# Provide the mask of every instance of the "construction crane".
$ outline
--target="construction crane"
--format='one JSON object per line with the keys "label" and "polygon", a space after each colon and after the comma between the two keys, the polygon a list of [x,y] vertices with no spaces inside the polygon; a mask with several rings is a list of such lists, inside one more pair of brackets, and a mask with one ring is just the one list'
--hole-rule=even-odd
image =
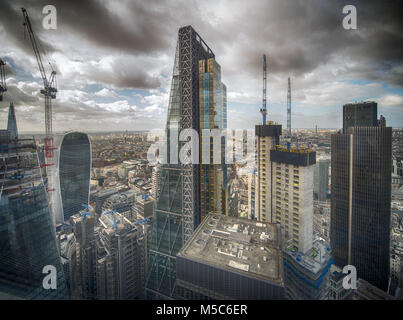
{"label": "construction crane", "polygon": [[39,49],[39,43],[36,38],[27,12],[24,8],[21,8],[24,19],[24,31],[26,27],[29,36],[43,82],[44,87],[40,92],[44,95],[45,103],[45,137],[44,141],[45,161],[48,166],[46,169],[48,179],[47,192],[56,190],[53,186],[52,171],[52,167],[54,160],[54,150],[52,132],[52,99],[56,99],[56,72],[49,61],[49,65],[51,69],[49,77],[46,74],[42,59],[41,53]]}
{"label": "construction crane", "polygon": [[288,83],[287,100],[287,133],[289,139],[290,137],[290,140],[292,136],[291,135],[291,84],[290,77],[288,77]]}
{"label": "construction crane", "polygon": [[46,74],[44,66],[42,60],[41,54],[39,50],[39,44],[34,34],[30,20],[26,10],[23,8],[21,8],[23,14],[24,20],[24,26],[27,30],[32,46],[38,65],[39,69],[43,82],[44,88],[40,92],[44,95],[45,101],[45,132],[46,136],[45,141],[45,157],[53,160],[53,152],[52,123],[52,99],[55,99],[57,90],[56,87],[56,72],[53,68],[50,62],[49,63],[51,70],[49,77]]}
{"label": "construction crane", "polygon": [[0,58],[0,101],[3,101],[3,93],[7,91],[5,76],[5,67],[6,63]]}
{"label": "construction crane", "polygon": [[267,113],[266,100],[266,95],[267,77],[267,70],[266,55],[263,55],[263,98],[262,107],[260,110],[261,113],[263,118],[262,124],[265,125],[266,125],[266,117]]}

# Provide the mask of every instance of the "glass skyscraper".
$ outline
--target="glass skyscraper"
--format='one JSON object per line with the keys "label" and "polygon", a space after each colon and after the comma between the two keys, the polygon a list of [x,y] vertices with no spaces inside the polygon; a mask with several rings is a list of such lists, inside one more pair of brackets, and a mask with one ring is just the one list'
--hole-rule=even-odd
{"label": "glass skyscraper", "polygon": [[[8,128],[13,130],[0,130],[0,265],[0,298],[35,299],[67,299],[68,295],[57,246],[46,193],[42,178],[41,168],[39,161],[35,139],[18,139],[14,110],[10,105]],[[56,270],[56,289],[45,289],[43,285],[44,278],[49,274],[43,272],[44,266],[53,266]]]}
{"label": "glass skyscraper", "polygon": [[[392,147],[392,127],[387,127],[383,117],[374,124],[373,116],[376,112],[377,104],[372,102],[344,105],[344,133],[333,134],[331,139],[332,151],[331,164],[332,170],[331,203],[331,227],[330,238],[335,264],[342,268],[346,265],[356,266],[357,276],[386,291],[388,286],[390,260],[389,255],[391,212],[391,179]],[[367,111],[369,115],[362,117]]]}
{"label": "glass skyscraper", "polygon": [[189,239],[202,219],[209,211],[214,210],[224,213],[225,209],[224,189],[226,177],[225,164],[217,165],[210,164],[202,165],[192,163],[186,164],[182,163],[174,164],[170,161],[172,154],[179,151],[186,142],[180,142],[178,151],[169,144],[172,128],[186,133],[186,129],[193,129],[201,136],[201,129],[221,129],[226,128],[226,87],[221,83],[220,74],[220,66],[216,63],[214,54],[204,41],[190,25],[179,29],[178,39],[175,57],[166,128],[167,132],[167,146],[168,164],[162,165],[159,180],[160,191],[153,220],[151,247],[149,253],[148,272],[146,282],[146,297],[151,298],[175,298],[176,264],[176,255],[182,247]]}
{"label": "glass skyscraper", "polygon": [[56,141],[60,139],[60,149],[55,154],[55,161],[58,166],[55,177],[58,181],[54,184],[56,188],[53,195],[52,205],[54,205],[57,224],[68,220],[72,215],[76,214],[83,209],[82,204],[88,204],[89,200],[89,194],[91,170],[91,146],[89,138],[87,134],[80,132],[69,132],[60,137]]}

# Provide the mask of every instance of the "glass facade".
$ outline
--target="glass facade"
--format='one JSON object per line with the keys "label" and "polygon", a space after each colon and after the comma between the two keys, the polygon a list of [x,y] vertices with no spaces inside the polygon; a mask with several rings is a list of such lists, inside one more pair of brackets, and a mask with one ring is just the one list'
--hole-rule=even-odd
{"label": "glass facade", "polygon": [[[167,146],[168,164],[161,166],[158,186],[160,190],[153,219],[152,236],[148,264],[148,272],[146,282],[146,298],[175,298],[176,264],[176,255],[189,238],[200,222],[206,211],[214,207],[216,199],[220,199],[220,207],[224,210],[222,203],[224,199],[222,191],[219,195],[217,191],[222,189],[223,181],[218,189],[213,185],[219,180],[224,181],[226,174],[225,170],[212,167],[201,168],[200,164],[169,164],[171,151],[169,129],[193,129],[200,134],[202,128],[226,128],[226,88],[220,81],[220,68],[214,59],[214,54],[190,25],[179,29],[179,37],[176,49],[166,127],[167,133]],[[205,208],[201,202],[202,195],[206,196]],[[200,68],[202,63],[206,64],[200,73]],[[179,145],[179,151],[185,142]]]}
{"label": "glass facade", "polygon": [[350,264],[355,266],[357,270],[357,276],[364,279],[382,290],[387,290],[389,274],[389,254],[391,207],[391,197],[392,127],[376,126],[360,127],[346,127],[346,133],[332,135],[332,156],[331,160],[332,174],[331,221],[331,242],[335,263],[340,267]]}
{"label": "glass facade", "polygon": [[[226,129],[226,90],[225,86],[221,81],[221,68],[214,58],[199,61],[200,113],[200,129]],[[213,138],[211,137],[209,142],[210,146],[210,164],[201,164],[200,169],[200,181],[201,185],[200,190],[200,200],[201,220],[210,212],[222,213],[225,214],[225,187],[226,180],[225,149],[225,139],[221,136],[221,164],[213,164]]]}
{"label": "glass facade", "polygon": [[83,208],[81,204],[88,204],[89,198],[89,191],[91,168],[91,148],[90,141],[87,134],[79,132],[71,132],[64,135],[60,146],[59,165],[59,172],[60,194],[62,209],[62,217],[63,221],[67,221],[71,216],[78,213]]}
{"label": "glass facade", "polygon": [[[9,149],[0,153],[0,282],[0,298],[37,299],[68,299],[68,294],[58,251],[46,193],[42,178],[38,155],[36,149],[36,144],[34,140],[25,139],[23,140],[14,140],[13,144],[8,143]],[[48,265],[56,267],[56,289],[45,289],[43,285],[44,278],[48,273],[43,274],[43,268]],[[7,145],[2,137],[0,141],[2,145]]]}

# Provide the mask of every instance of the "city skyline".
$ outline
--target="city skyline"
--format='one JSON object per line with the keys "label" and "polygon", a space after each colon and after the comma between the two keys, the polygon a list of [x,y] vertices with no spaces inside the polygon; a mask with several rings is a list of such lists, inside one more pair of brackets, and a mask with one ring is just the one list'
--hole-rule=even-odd
{"label": "city skyline", "polygon": [[[342,25],[344,1],[321,3],[314,1],[306,4],[276,1],[252,3],[257,10],[244,10],[246,4],[230,2],[235,14],[227,14],[228,1],[212,5],[189,2],[172,4],[156,3],[146,6],[138,1],[130,4],[118,3],[111,5],[95,3],[65,5],[61,2],[54,3],[58,16],[57,30],[45,30],[41,27],[43,2],[24,3],[31,15],[33,26],[57,71],[59,93],[54,106],[54,125],[61,131],[86,129],[89,133],[94,131],[143,130],[164,127],[168,105],[170,79],[173,63],[171,58],[175,50],[175,30],[190,23],[204,38],[208,38],[212,49],[220,57],[221,67],[226,71],[222,81],[228,85],[228,128],[251,128],[260,121],[261,93],[261,55],[266,52],[268,59],[268,118],[284,125],[286,121],[287,77],[291,76],[293,101],[292,114],[293,128],[340,128],[342,124],[338,114],[343,104],[362,100],[377,100],[380,113],[389,119],[391,127],[399,127],[403,119],[401,108],[403,104],[403,56],[400,36],[398,32],[401,22],[397,15],[399,11],[375,2],[361,6],[359,1],[354,1],[357,8],[358,24],[357,30],[344,30]],[[0,107],[0,121],[4,122],[9,101],[14,101],[17,116],[20,120],[19,132],[38,131],[44,126],[43,98],[38,94],[41,84],[35,60],[28,40],[24,38],[20,3],[3,3],[1,8],[0,38],[3,44],[0,53],[6,62],[8,90]],[[99,18],[105,20],[105,29],[92,27]]]}
{"label": "city skyline", "polygon": [[[403,126],[403,50],[398,2],[391,2],[387,8],[377,1],[364,6],[360,0],[310,1],[211,1],[181,0],[108,2],[100,0],[72,3],[16,0],[0,6],[0,241],[0,299],[141,300],[201,300],[201,315],[205,300],[246,300],[241,306],[249,307],[247,300],[401,300],[403,296]],[[237,314],[226,307],[227,315]]]}

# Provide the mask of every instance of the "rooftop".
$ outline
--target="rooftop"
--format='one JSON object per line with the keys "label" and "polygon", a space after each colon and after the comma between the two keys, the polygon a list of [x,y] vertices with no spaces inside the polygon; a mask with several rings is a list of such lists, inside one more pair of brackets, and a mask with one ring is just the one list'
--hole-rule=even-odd
{"label": "rooftop", "polygon": [[203,263],[209,264],[235,272],[273,282],[283,283],[281,240],[279,228],[277,225],[210,213],[202,222],[196,230],[191,238],[178,254],[179,256]]}
{"label": "rooftop", "polygon": [[331,258],[331,251],[330,247],[328,243],[321,239],[315,239],[313,243],[312,249],[308,250],[305,254],[297,251],[294,245],[290,245],[284,250],[286,254],[293,258],[294,262],[302,266],[307,270],[315,274],[321,271],[328,263]]}

